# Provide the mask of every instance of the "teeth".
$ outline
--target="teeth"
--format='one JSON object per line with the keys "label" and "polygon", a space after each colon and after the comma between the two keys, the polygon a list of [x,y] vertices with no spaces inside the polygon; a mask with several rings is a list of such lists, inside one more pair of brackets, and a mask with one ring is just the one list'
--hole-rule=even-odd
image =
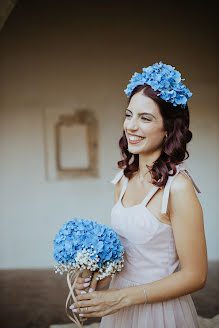
{"label": "teeth", "polygon": [[143,138],[142,137],[130,136],[129,135],[129,139],[134,141],[135,140],[142,140]]}

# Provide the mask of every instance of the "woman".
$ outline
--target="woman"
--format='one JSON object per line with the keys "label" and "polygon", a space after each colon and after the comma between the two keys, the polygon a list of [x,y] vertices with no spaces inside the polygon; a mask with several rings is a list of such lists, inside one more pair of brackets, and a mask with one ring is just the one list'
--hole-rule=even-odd
{"label": "woman", "polygon": [[[176,328],[199,328],[197,313],[190,294],[202,288],[205,284],[207,276],[207,253],[203,219],[203,212],[195,191],[200,191],[185,166],[184,159],[188,158],[187,144],[192,138],[192,133],[189,129],[189,114],[187,102],[192,94],[182,83],[181,76],[173,67],[160,62],[143,69],[143,74],[135,73],[125,91],[129,98],[125,115],[123,137],[118,141],[124,159],[118,162],[120,170],[112,181],[115,185],[115,203],[112,209],[111,220],[112,228],[118,233],[125,252],[124,258],[125,264],[123,270],[112,277],[96,282],[94,278],[90,285],[95,291],[78,295],[74,311],[85,317],[103,317],[99,328]],[[77,286],[78,290],[83,288],[84,278],[79,278]],[[108,284],[109,290],[99,291]]]}

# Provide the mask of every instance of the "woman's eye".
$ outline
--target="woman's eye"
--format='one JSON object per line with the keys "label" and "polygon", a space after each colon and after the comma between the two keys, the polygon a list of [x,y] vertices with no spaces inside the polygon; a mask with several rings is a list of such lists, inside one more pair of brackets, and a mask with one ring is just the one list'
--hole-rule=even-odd
{"label": "woman's eye", "polygon": [[145,117],[142,117],[143,120],[151,121],[151,120]]}
{"label": "woman's eye", "polygon": [[[142,117],[142,119],[148,121],[152,121],[146,117]],[[131,115],[129,114],[125,114],[125,117],[131,117]]]}

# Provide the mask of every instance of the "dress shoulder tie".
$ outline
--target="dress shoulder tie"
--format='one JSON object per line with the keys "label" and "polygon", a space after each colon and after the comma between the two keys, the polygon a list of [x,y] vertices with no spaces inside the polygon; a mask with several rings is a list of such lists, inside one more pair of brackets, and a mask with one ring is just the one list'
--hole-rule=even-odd
{"label": "dress shoulder tie", "polygon": [[110,182],[114,184],[116,184],[122,177],[124,173],[124,171],[125,170],[121,169]]}
{"label": "dress shoulder tie", "polygon": [[[189,178],[192,182],[194,186],[198,193],[201,193],[200,189],[198,187],[194,181],[194,180],[191,175],[188,171],[185,165],[185,163],[181,164],[176,165],[177,172],[176,173],[174,176],[169,176],[166,184],[164,190],[162,204],[161,212],[162,214],[166,213],[167,209],[167,206],[169,197],[170,187],[173,180],[176,175],[180,172],[182,173]],[[173,170],[171,170],[170,173],[173,173]]]}

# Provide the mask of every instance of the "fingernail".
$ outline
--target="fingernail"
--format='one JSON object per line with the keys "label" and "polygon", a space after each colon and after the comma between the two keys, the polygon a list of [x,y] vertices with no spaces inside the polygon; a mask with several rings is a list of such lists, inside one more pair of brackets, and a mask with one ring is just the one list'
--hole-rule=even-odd
{"label": "fingernail", "polygon": [[71,306],[68,307],[71,309],[75,308],[74,307],[73,303]]}
{"label": "fingernail", "polygon": [[91,280],[91,278],[85,278],[85,280],[86,282]]}
{"label": "fingernail", "polygon": [[77,309],[73,309],[73,312],[77,312]]}
{"label": "fingernail", "polygon": [[83,316],[85,315],[80,313],[79,316]]}
{"label": "fingernail", "polygon": [[82,286],[87,287],[90,285],[90,281],[89,283],[86,283]]}
{"label": "fingernail", "polygon": [[86,293],[86,291],[82,290],[81,293],[82,294]]}
{"label": "fingernail", "polygon": [[93,290],[91,287],[89,290],[89,293],[94,291]]}

